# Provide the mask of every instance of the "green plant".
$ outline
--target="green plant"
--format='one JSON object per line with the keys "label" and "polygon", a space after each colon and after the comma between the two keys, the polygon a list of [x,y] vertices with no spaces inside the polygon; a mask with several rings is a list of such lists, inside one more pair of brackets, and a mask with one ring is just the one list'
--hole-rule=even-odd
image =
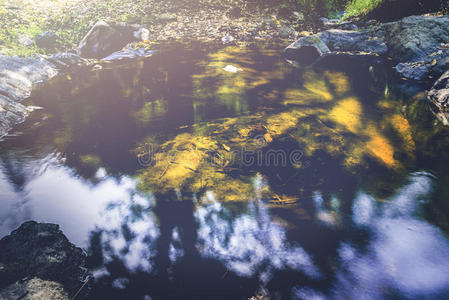
{"label": "green plant", "polygon": [[383,0],[351,0],[346,7],[346,11],[343,17],[345,19],[355,16],[360,15],[364,15],[366,14],[378,6],[382,1]]}

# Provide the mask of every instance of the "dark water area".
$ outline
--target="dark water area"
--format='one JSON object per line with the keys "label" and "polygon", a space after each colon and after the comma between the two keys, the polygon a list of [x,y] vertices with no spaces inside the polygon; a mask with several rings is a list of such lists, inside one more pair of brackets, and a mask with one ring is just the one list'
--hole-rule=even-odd
{"label": "dark water area", "polygon": [[70,240],[89,254],[89,267],[94,276],[91,299],[247,299],[266,292],[273,299],[445,299],[449,296],[449,130],[437,123],[427,107],[424,92],[403,93],[403,82],[394,76],[388,63],[365,60],[332,61],[311,67],[298,68],[281,58],[282,47],[191,45],[173,45],[147,59],[120,65],[109,64],[96,71],[81,70],[73,75],[60,77],[35,92],[26,104],[37,107],[28,120],[0,142],[0,236],[4,236],[27,220],[57,223]]}

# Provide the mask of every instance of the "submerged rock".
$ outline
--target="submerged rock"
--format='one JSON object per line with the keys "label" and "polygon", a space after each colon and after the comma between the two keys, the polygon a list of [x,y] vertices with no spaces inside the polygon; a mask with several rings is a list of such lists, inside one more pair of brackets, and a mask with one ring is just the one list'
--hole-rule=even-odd
{"label": "submerged rock", "polygon": [[109,24],[104,21],[98,21],[91,29],[79,44],[78,53],[81,57],[100,59],[122,49],[131,42],[149,38],[149,33],[147,30],[143,30],[139,25],[119,24]]}
{"label": "submerged rock", "polygon": [[418,63],[400,63],[396,65],[395,70],[403,77],[407,79],[409,79],[417,81],[423,81],[427,79],[428,77],[429,69],[425,62],[420,62]]}
{"label": "submerged rock", "polygon": [[42,83],[52,78],[58,74],[56,67],[51,63],[41,58],[23,58],[0,55],[0,136],[4,135],[15,125],[23,121],[28,114],[28,110],[22,104],[17,103],[30,96],[32,90],[35,85]]}
{"label": "submerged rock", "polygon": [[[87,269],[85,267],[86,255],[83,250],[71,244],[61,231],[58,225],[41,223],[31,221],[23,224],[9,235],[0,240],[0,295],[17,295],[21,292],[25,295],[39,292],[39,286],[48,295],[54,294],[63,299],[68,295],[74,296],[84,283],[88,275]],[[80,298],[88,292],[88,288],[84,288]],[[39,299],[54,299],[45,297]]]}
{"label": "submerged rock", "polygon": [[446,125],[449,125],[449,71],[446,71],[441,77],[434,85],[428,94],[428,98],[434,106],[434,112],[439,119]]}
{"label": "submerged rock", "polygon": [[315,66],[323,68],[333,68],[354,70],[356,68],[367,68],[378,65],[382,63],[382,59],[377,55],[372,53],[356,52],[331,52],[318,60],[314,65]]}
{"label": "submerged rock", "polygon": [[80,67],[88,65],[90,63],[89,60],[85,59],[74,53],[68,52],[60,52],[62,53],[57,53],[50,56],[48,59],[51,63],[55,64],[58,68],[62,69],[66,69],[72,67]]}
{"label": "submerged rock", "polygon": [[155,52],[154,50],[149,50],[145,48],[140,48],[136,49],[127,49],[115,52],[108,56],[102,59],[101,60],[101,61],[106,62],[129,60],[141,57],[148,57],[152,56]]}

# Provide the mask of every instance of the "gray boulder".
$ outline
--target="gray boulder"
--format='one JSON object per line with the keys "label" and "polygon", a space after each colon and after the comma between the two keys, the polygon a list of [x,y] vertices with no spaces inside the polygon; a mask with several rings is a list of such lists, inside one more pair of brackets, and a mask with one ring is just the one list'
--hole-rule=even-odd
{"label": "gray boulder", "polygon": [[405,62],[407,63],[400,63],[395,66],[396,71],[403,77],[407,79],[410,79],[416,81],[423,81],[427,79],[429,74],[429,69],[428,65],[424,62],[409,63]]}
{"label": "gray boulder", "polygon": [[[85,267],[86,255],[83,250],[71,244],[61,231],[58,225],[52,224],[37,223],[32,221],[23,224],[9,235],[0,240],[0,287],[5,293],[4,288],[8,291],[15,282],[30,278],[37,277],[43,280],[48,281],[56,282],[62,285],[67,294],[72,296],[76,294],[85,281],[88,275],[87,269]],[[82,293],[87,293],[87,289]]]}
{"label": "gray boulder", "polygon": [[9,98],[0,94],[0,137],[4,135],[15,125],[24,121],[27,116],[29,112],[25,106],[12,100]]}
{"label": "gray boulder", "polygon": [[286,48],[285,53],[287,58],[297,61],[301,64],[312,63],[322,56],[330,54],[331,52],[342,53],[346,55],[350,52],[359,53],[361,52],[379,55],[384,55],[388,52],[388,48],[380,34],[374,34],[374,30],[363,30],[359,31],[336,29],[331,29],[313,35],[301,38]]}
{"label": "gray boulder", "polygon": [[317,60],[320,57],[326,54],[331,52],[327,45],[321,38],[316,35],[311,35],[309,36],[302,37],[295,42],[290,45],[286,48],[284,53],[286,58],[296,61],[300,64],[310,64]]}
{"label": "gray boulder", "polygon": [[416,61],[421,60],[438,50],[441,43],[449,43],[449,16],[410,16],[396,22],[385,24],[386,39],[389,50],[389,54],[393,59],[401,62],[410,61]]}
{"label": "gray boulder", "polygon": [[78,53],[81,57],[100,59],[122,49],[127,45],[132,42],[149,38],[149,33],[147,30],[143,30],[140,26],[136,25],[122,24],[109,24],[104,21],[98,21],[91,29],[79,44]]}
{"label": "gray boulder", "polygon": [[28,35],[22,34],[24,35],[20,35],[18,39],[18,42],[23,45],[28,47],[34,45],[35,42],[34,42],[32,38],[31,39]]}
{"label": "gray boulder", "polygon": [[449,65],[449,50],[441,46],[449,43],[449,16],[410,16],[396,22],[383,24],[383,28],[386,34],[386,42],[389,50],[388,52],[389,56],[399,63],[396,68],[400,75],[408,79],[424,81],[434,77],[439,76],[446,70]]}
{"label": "gray boulder", "polygon": [[22,104],[18,103],[24,99],[29,97],[34,86],[49,80],[59,73],[53,64],[41,58],[34,58],[30,59],[0,55],[0,136],[5,135],[11,127],[23,121],[28,114],[28,110]]}
{"label": "gray boulder", "polygon": [[317,35],[320,39],[324,41],[331,51],[358,52],[365,52],[378,54],[383,55],[387,53],[388,49],[386,45],[384,40],[380,37],[376,36],[372,30],[363,30],[359,31],[336,29],[331,29],[322,32]]}
{"label": "gray boulder", "polygon": [[431,102],[433,106],[434,110],[433,110],[436,115],[445,125],[449,125],[449,71],[446,71],[437,81],[429,92],[428,94],[428,98]]}

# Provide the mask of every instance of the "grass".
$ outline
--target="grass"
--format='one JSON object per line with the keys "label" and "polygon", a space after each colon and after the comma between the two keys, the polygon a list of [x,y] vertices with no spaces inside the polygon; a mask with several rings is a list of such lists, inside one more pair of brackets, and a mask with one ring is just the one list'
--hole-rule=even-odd
{"label": "grass", "polygon": [[151,4],[151,1],[128,0],[129,1],[113,0],[70,0],[66,1],[60,0],[0,0],[0,51],[5,54],[10,55],[28,56],[34,53],[38,53],[45,54],[45,50],[39,48],[34,45],[28,46],[21,43],[19,38],[26,36],[33,39],[38,35],[47,31],[56,33],[60,39],[60,43],[59,47],[61,50],[75,47],[95,22],[101,19],[113,22],[141,23],[146,16],[147,6]]}
{"label": "grass", "polygon": [[372,10],[378,6],[382,1],[383,0],[353,0],[348,3],[348,4],[346,8],[346,11],[343,17],[343,19],[347,19],[351,17],[363,15],[365,15]]}

